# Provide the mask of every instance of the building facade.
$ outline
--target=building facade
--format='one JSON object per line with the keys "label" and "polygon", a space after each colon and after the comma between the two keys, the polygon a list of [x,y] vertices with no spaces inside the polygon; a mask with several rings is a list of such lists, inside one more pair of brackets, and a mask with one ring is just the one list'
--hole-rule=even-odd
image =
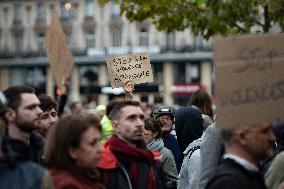
{"label": "building facade", "polygon": [[199,36],[193,36],[189,29],[182,32],[160,32],[148,21],[130,23],[124,16],[120,16],[120,8],[118,4],[110,2],[103,6],[96,0],[12,0],[8,1],[4,0],[0,3],[0,90],[4,89],[11,85],[19,85],[26,84],[34,87],[40,92],[54,95],[55,82],[48,63],[45,50],[45,37],[53,10],[57,10],[60,16],[61,23],[69,45],[75,60],[75,67],[69,81],[71,100],[76,100],[80,98],[87,101],[94,100],[98,104],[105,104],[111,99],[119,96],[121,90],[111,90],[107,72],[105,59],[111,56],[141,52],[149,52],[155,82],[135,86],[135,99],[150,103],[155,103],[187,105],[191,94],[197,89],[202,88],[206,89],[211,95],[213,91],[214,71],[210,41],[205,41]]}

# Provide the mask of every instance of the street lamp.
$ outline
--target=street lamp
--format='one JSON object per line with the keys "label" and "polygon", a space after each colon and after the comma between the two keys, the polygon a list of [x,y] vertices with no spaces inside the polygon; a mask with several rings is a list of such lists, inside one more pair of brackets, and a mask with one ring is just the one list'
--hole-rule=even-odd
{"label": "street lamp", "polygon": [[70,2],[66,2],[68,3],[65,3],[64,7],[66,7],[64,8],[68,10],[72,8],[72,4]]}

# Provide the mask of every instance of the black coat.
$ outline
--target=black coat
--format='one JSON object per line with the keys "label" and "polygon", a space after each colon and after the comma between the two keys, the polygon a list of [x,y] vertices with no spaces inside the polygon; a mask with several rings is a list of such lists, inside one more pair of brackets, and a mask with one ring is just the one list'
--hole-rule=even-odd
{"label": "black coat", "polygon": [[219,167],[215,176],[207,185],[206,189],[265,189],[266,187],[262,176],[259,171],[257,173],[246,170],[246,169],[235,161],[231,159],[228,158],[223,161]]}
{"label": "black coat", "polygon": [[36,163],[41,163],[41,159],[43,151],[44,143],[43,139],[39,134],[32,132],[30,138],[30,144],[28,145],[19,140],[12,139],[8,136],[6,135],[3,140],[2,149],[4,153],[8,156],[11,156],[8,158],[14,158],[22,160],[30,160]]}

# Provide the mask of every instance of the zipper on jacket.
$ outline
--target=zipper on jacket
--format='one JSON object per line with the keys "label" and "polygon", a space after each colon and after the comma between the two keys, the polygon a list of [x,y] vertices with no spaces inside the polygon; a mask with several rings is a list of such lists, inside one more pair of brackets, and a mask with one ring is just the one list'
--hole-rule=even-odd
{"label": "zipper on jacket", "polygon": [[130,187],[130,189],[132,189],[132,185],[129,177],[127,172],[123,166],[119,165],[119,166],[122,170],[126,177],[129,185]]}

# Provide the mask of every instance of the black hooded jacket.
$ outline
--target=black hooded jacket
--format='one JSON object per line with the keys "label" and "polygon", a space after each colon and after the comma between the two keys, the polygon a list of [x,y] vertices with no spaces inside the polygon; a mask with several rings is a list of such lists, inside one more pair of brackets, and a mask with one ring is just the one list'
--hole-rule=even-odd
{"label": "black hooded jacket", "polygon": [[178,144],[181,151],[182,152],[185,150],[190,143],[199,138],[202,134],[204,129],[203,126],[203,120],[202,115],[200,111],[191,107],[182,107],[175,112],[175,124],[177,139]]}

